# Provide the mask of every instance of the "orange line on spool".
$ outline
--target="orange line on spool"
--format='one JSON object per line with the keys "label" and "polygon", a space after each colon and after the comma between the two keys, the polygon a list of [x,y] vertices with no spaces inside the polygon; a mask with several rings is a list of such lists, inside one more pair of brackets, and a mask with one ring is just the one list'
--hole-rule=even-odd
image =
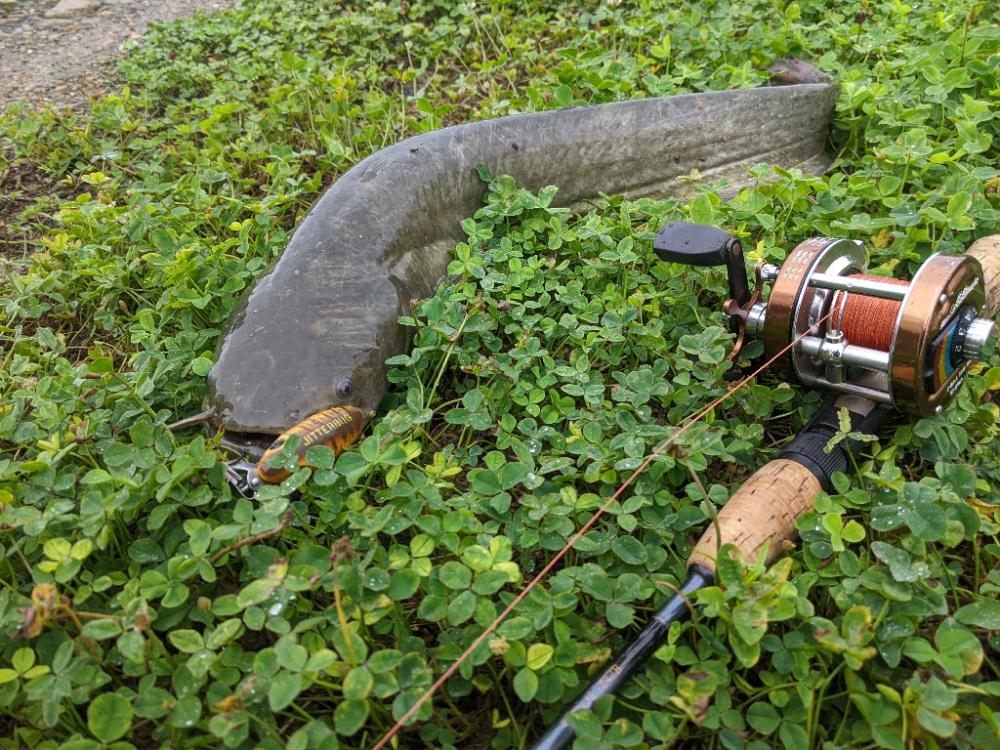
{"label": "orange line on spool", "polygon": [[[837,291],[831,305],[831,326],[841,329],[850,344],[861,346],[886,352],[890,350],[901,301],[884,299],[866,295],[860,292],[849,292]],[[851,274],[852,278],[882,282],[902,286],[908,286],[909,282],[891,278],[874,276],[863,274]]]}

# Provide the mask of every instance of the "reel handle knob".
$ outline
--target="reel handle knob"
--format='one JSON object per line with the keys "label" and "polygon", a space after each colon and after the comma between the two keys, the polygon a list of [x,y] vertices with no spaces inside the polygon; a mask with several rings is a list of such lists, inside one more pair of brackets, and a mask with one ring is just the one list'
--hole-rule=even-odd
{"label": "reel handle knob", "polygon": [[656,236],[653,243],[654,251],[662,260],[696,266],[707,266],[726,265],[735,243],[738,252],[739,241],[718,227],[676,221],[666,224]]}
{"label": "reel handle knob", "polygon": [[653,240],[653,250],[661,260],[692,266],[725,266],[727,270],[730,297],[742,308],[747,304],[751,297],[745,262],[741,244],[736,238],[718,227],[675,221],[665,225]]}

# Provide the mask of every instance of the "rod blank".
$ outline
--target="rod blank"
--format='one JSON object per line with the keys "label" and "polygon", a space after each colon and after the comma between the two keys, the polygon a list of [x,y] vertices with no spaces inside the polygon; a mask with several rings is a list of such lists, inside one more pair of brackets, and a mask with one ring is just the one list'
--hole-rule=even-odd
{"label": "rod blank", "polygon": [[569,746],[573,741],[576,733],[565,720],[568,714],[578,711],[591,709],[600,698],[615,692],[648,661],[648,657],[661,645],[671,624],[684,619],[690,614],[689,595],[711,584],[714,579],[712,572],[696,564],[689,569],[689,576],[677,594],[671,597],[633,641],[576,700],[550,729],[532,746],[532,750],[560,750]]}

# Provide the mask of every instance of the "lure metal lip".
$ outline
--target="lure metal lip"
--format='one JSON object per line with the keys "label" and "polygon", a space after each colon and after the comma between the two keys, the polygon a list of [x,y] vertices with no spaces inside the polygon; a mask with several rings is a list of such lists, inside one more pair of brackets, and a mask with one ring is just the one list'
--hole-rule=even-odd
{"label": "lure metal lip", "polygon": [[262,483],[257,473],[257,465],[270,445],[274,442],[263,435],[246,435],[227,433],[220,439],[220,447],[236,456],[226,464],[226,478],[231,487],[240,495],[245,498],[253,498]]}
{"label": "lure metal lip", "polygon": [[226,478],[230,485],[244,498],[253,498],[262,483],[257,473],[257,463],[240,458],[229,462],[226,469]]}

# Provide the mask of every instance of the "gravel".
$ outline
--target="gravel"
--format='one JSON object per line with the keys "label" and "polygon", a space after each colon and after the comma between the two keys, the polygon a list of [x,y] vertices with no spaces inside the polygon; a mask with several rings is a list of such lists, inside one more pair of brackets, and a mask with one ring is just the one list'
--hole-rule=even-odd
{"label": "gravel", "polygon": [[175,19],[199,12],[217,11],[231,4],[232,0],[0,0],[0,111],[16,101],[25,101],[32,106],[81,107],[113,86],[113,62],[126,43],[141,36],[150,22]]}

